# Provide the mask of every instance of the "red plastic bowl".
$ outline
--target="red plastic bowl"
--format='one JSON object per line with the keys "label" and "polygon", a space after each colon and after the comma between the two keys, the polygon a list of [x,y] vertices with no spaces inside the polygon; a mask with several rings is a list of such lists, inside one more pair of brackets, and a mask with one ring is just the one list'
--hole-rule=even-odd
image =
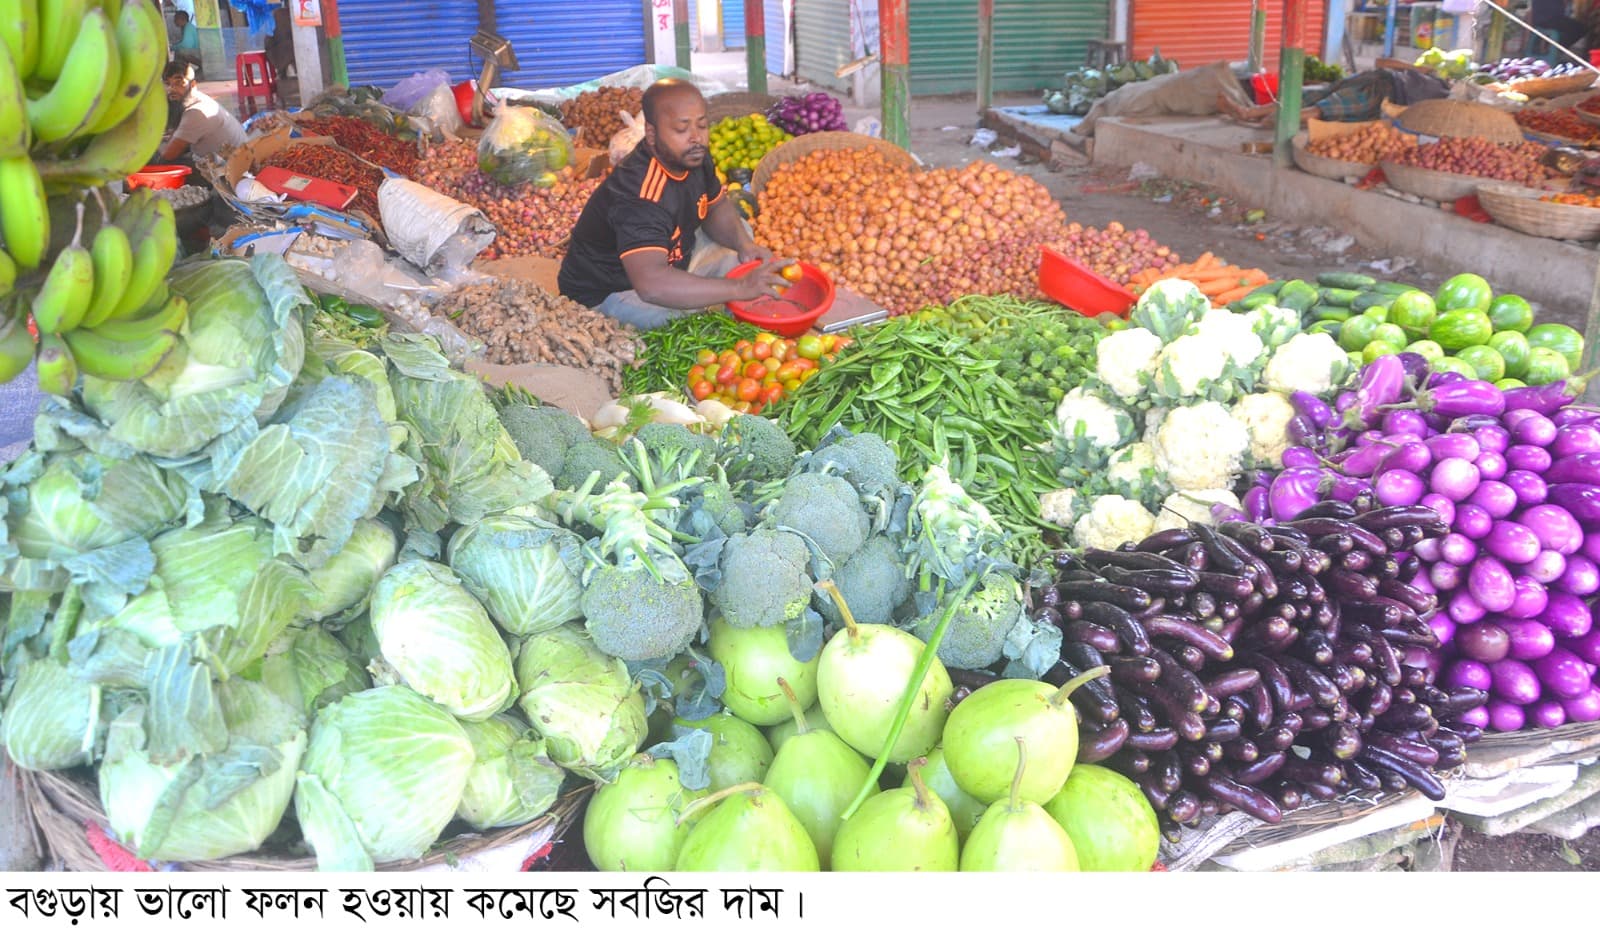
{"label": "red plastic bowl", "polygon": [[[730,301],[725,305],[736,318],[785,337],[798,337],[812,328],[821,315],[828,311],[835,299],[835,287],[830,277],[820,269],[806,262],[798,262],[803,276],[782,292],[781,299],[768,296],[752,301]],[[756,260],[742,264],[729,271],[727,278],[740,278],[762,263]]]}
{"label": "red plastic bowl", "polygon": [[134,189],[142,186],[154,189],[178,189],[185,185],[186,178],[194,171],[190,167],[179,165],[147,165],[126,178],[125,184],[128,189]]}
{"label": "red plastic bowl", "polygon": [[1136,296],[1125,288],[1083,266],[1054,249],[1044,246],[1039,273],[1039,288],[1046,296],[1083,315],[1092,317],[1104,313],[1125,316],[1137,300]]}

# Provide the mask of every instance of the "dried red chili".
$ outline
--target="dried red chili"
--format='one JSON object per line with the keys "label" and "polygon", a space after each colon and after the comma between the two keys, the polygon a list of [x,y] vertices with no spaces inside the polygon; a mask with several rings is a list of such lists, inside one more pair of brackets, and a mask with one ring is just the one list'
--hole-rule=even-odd
{"label": "dried red chili", "polygon": [[274,154],[263,163],[267,166],[273,166],[296,173],[320,178],[354,187],[360,191],[350,207],[366,212],[374,218],[379,216],[376,198],[378,189],[385,178],[381,171],[340,150],[322,145],[296,144]]}
{"label": "dried red chili", "polygon": [[386,133],[364,120],[344,115],[334,115],[325,117],[299,117],[296,123],[305,133],[331,137],[341,146],[370,161],[408,178],[415,179],[418,169],[419,157],[415,146]]}

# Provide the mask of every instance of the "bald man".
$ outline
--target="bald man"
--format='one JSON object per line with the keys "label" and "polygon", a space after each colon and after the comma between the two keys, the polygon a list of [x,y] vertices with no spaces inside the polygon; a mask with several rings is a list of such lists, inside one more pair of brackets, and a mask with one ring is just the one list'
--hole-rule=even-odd
{"label": "bald man", "polygon": [[[643,95],[644,139],[592,194],[573,230],[558,278],[561,294],[642,330],[660,326],[681,315],[734,301],[778,294],[787,285],[778,272],[786,262],[755,242],[738,211],[724,195],[708,151],[708,125],[705,99],[692,83],[667,78],[652,85]],[[752,272],[736,280],[723,277],[737,262],[763,260]]]}

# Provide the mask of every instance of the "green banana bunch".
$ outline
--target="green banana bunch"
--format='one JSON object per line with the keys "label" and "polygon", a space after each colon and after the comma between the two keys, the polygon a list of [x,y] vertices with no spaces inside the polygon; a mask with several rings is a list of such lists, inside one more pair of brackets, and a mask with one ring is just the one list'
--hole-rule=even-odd
{"label": "green banana bunch", "polygon": [[27,101],[20,74],[8,44],[0,41],[0,157],[7,158],[26,155],[31,145],[31,129],[27,116]]}
{"label": "green banana bunch", "polygon": [[88,11],[72,42],[59,73],[49,91],[39,98],[28,100],[27,109],[36,144],[50,144],[70,141],[89,132],[113,101],[110,82],[120,81],[121,67],[114,27],[103,10],[97,7]]}
{"label": "green banana bunch", "polygon": [[14,299],[0,310],[0,385],[9,382],[22,373],[33,359],[35,351],[34,340],[27,327],[24,309],[17,302],[21,299]]}
{"label": "green banana bunch", "polygon": [[38,56],[36,66],[23,77],[50,82],[57,80],[62,74],[81,24],[85,21],[88,10],[87,0],[37,0],[37,15],[39,26]]}
{"label": "green banana bunch", "polygon": [[115,219],[115,225],[126,233],[133,250],[133,264],[122,295],[113,307],[107,320],[125,320],[148,305],[161,287],[176,257],[178,243],[174,211],[169,201],[156,197],[146,188],[140,188],[124,202]]}
{"label": "green banana bunch", "polygon": [[146,164],[159,145],[164,132],[167,118],[167,101],[164,87],[158,82],[146,90],[131,113],[111,129],[92,138],[80,154],[70,159],[39,161],[38,166],[42,179],[50,185],[98,186],[111,181],[123,179]]}
{"label": "green banana bunch", "polygon": [[77,384],[79,373],[74,356],[62,338],[56,335],[40,335],[37,364],[38,384],[41,391],[65,398],[70,397]]}
{"label": "green banana bunch", "polygon": [[93,329],[107,320],[124,293],[133,265],[133,250],[126,233],[108,220],[96,234],[89,251],[93,262],[93,289],[91,298],[80,326]]}
{"label": "green banana bunch", "polygon": [[0,0],[0,42],[7,47],[19,76],[19,81],[30,77],[35,73],[39,56],[41,24],[36,0]]}
{"label": "green banana bunch", "polygon": [[[161,104],[165,105],[165,93],[160,77],[168,52],[166,32],[159,12],[153,4],[139,0],[123,6],[113,0],[102,5],[107,15],[115,25],[115,37],[121,76],[115,84],[107,83],[112,93],[110,102],[101,117],[90,126],[90,132],[97,135],[104,134],[120,124],[131,115],[153,88],[160,93]],[[111,12],[113,4],[121,7],[117,13]],[[155,149],[153,145],[142,154],[146,156]]]}
{"label": "green banana bunch", "polygon": [[187,301],[172,294],[163,303],[134,319],[106,322],[92,329],[82,327],[65,333],[62,337],[76,364],[83,373],[110,381],[125,382],[144,378],[156,370],[177,345],[181,328],[187,317]]}
{"label": "green banana bunch", "polygon": [[77,226],[72,243],[59,253],[32,302],[33,318],[41,334],[57,334],[75,329],[88,312],[95,285],[94,261],[90,251],[81,244],[84,205],[80,202],[77,208]]}
{"label": "green banana bunch", "polygon": [[4,237],[5,247],[20,269],[31,270],[39,267],[50,240],[50,222],[43,182],[33,161],[26,155],[0,158],[0,236]]}

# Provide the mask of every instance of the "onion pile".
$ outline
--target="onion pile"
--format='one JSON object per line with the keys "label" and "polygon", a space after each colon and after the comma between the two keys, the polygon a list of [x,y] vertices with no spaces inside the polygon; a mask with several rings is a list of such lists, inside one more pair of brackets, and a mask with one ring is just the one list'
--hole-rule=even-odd
{"label": "onion pile", "polygon": [[1065,255],[1111,280],[1124,284],[1134,274],[1152,269],[1164,271],[1179,263],[1180,259],[1171,249],[1159,243],[1144,229],[1129,230],[1119,221],[1110,221],[1103,230],[1073,222],[1067,225],[1061,241],[1051,244]]}
{"label": "onion pile", "polygon": [[1450,173],[1502,180],[1538,188],[1556,173],[1540,162],[1548,148],[1526,141],[1513,145],[1501,145],[1479,137],[1461,138],[1446,138],[1399,153],[1391,159],[1399,165]]}
{"label": "onion pile", "polygon": [[1397,130],[1387,123],[1380,122],[1365,127],[1354,133],[1310,143],[1307,148],[1311,153],[1330,159],[1367,164],[1373,164],[1396,156],[1416,144],[1415,138]]}
{"label": "onion pile", "polygon": [[848,287],[881,303],[894,313],[906,313],[971,294],[1038,297],[1037,276],[1041,246],[1063,243],[1067,227],[1061,208],[1040,183],[979,160],[965,167],[913,172],[891,164],[877,150],[819,150],[782,167],[771,177],[761,195],[762,211],[756,222],[756,240],[778,254],[813,262]]}
{"label": "onion pile", "polygon": [[766,117],[771,123],[796,136],[814,132],[847,130],[841,103],[827,92],[814,92],[803,96],[795,95],[783,97],[767,111]]}
{"label": "onion pile", "polygon": [[571,130],[581,130],[580,141],[585,147],[608,148],[612,136],[624,128],[622,112],[637,116],[642,110],[642,89],[603,86],[562,102],[560,107],[562,124]]}
{"label": "onion pile", "polygon": [[575,180],[570,168],[562,173],[556,185],[543,189],[530,184],[506,186],[495,183],[477,169],[477,150],[471,143],[458,141],[429,148],[418,177],[420,182],[445,195],[480,209],[499,230],[495,241],[481,255],[488,259],[534,255],[552,258],[563,257],[565,242],[591,194],[601,184],[601,178]]}

